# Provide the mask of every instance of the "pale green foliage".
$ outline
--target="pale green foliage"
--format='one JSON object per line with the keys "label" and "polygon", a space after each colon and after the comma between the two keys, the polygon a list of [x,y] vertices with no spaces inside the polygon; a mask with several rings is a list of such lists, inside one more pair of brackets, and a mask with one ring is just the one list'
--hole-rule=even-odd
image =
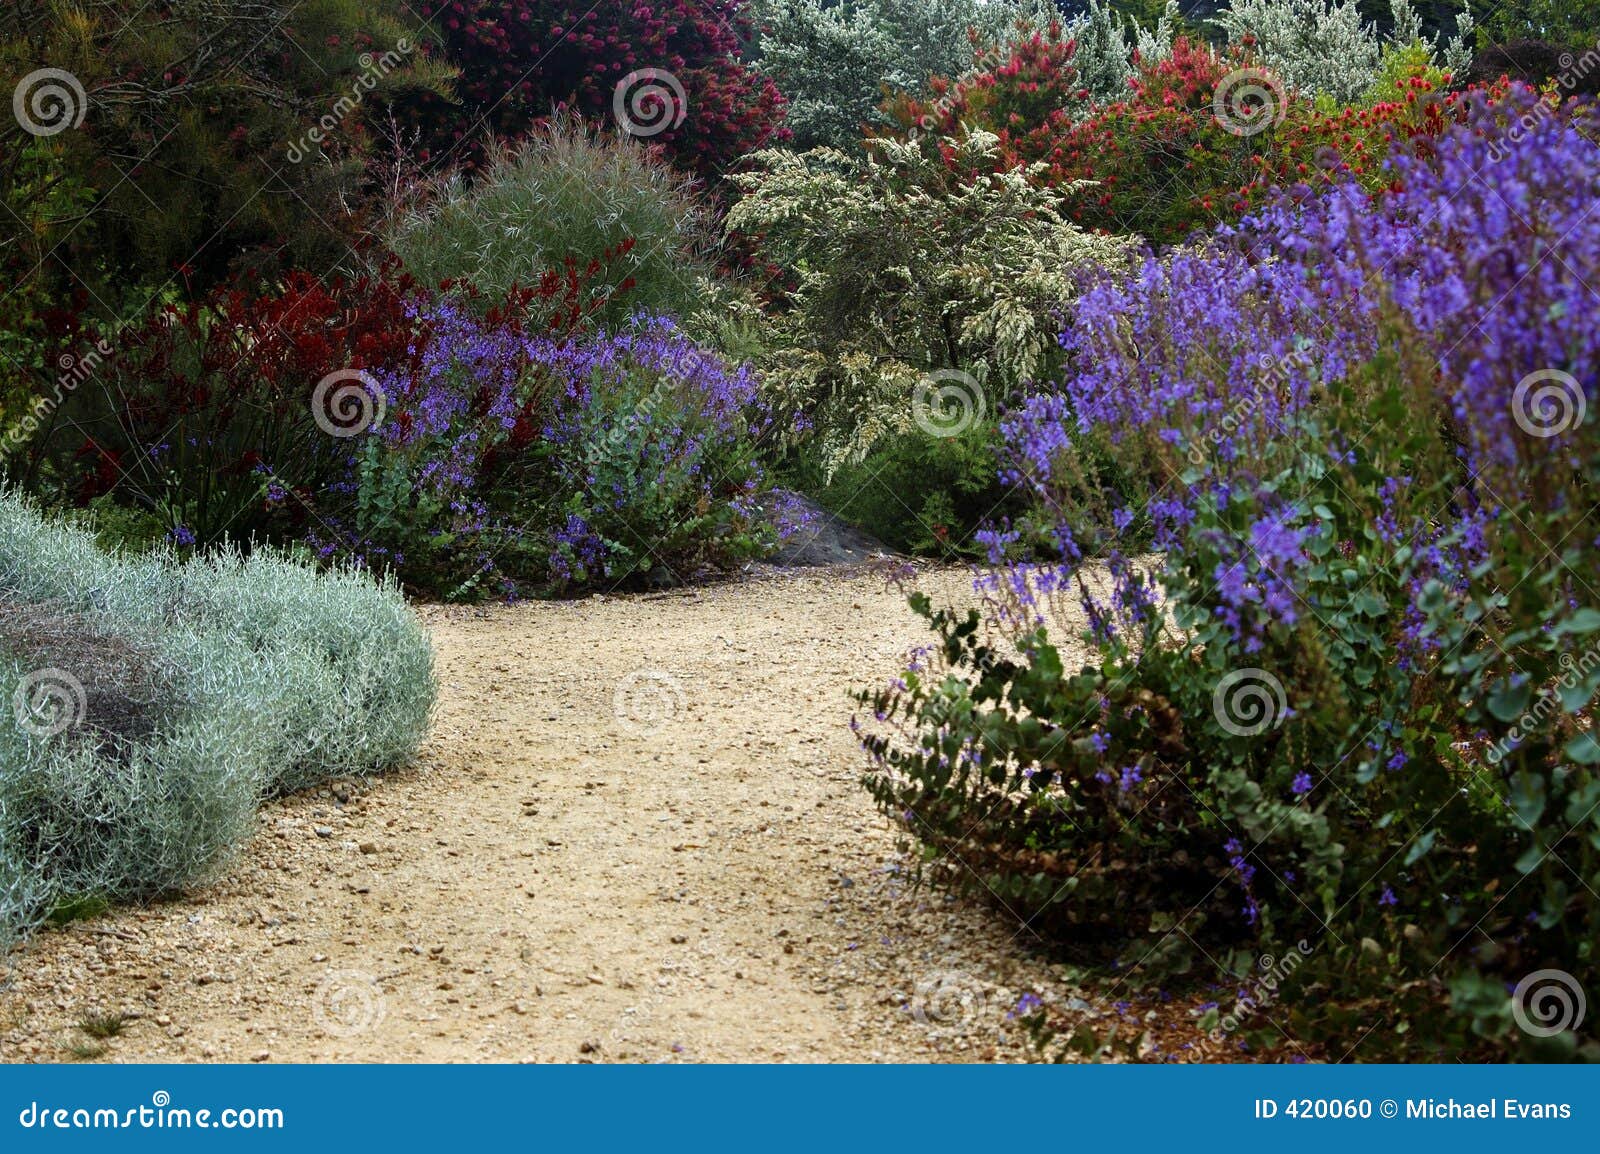
{"label": "pale green foliage", "polygon": [[[274,554],[222,555],[182,563],[167,552],[131,557],[102,553],[85,531],[46,519],[17,497],[0,490],[0,599],[40,606],[81,638],[105,638],[23,656],[17,638],[0,635],[0,949],[63,901],[84,898],[129,899],[163,894],[202,878],[250,832],[261,797],[336,777],[373,773],[410,760],[426,734],[435,690],[429,640],[396,588],[349,569],[324,572]],[[66,673],[87,690],[91,705],[83,722],[51,736],[20,725],[14,699],[22,679],[46,666]],[[137,728],[108,731],[93,724],[108,681],[98,646],[109,661],[129,653],[150,664],[155,691],[123,705],[141,719]]]}
{"label": "pale green foliage", "polygon": [[[385,239],[415,277],[432,286],[445,279],[468,278],[489,302],[500,300],[512,285],[537,285],[542,274],[573,256],[581,267],[595,259],[605,263],[604,282],[613,289],[630,276],[635,285],[601,313],[602,322],[620,322],[638,308],[686,316],[707,293],[712,270],[706,258],[707,212],[693,181],[669,167],[640,143],[600,133],[575,121],[560,117],[534,131],[525,141],[495,153],[487,172],[468,182],[457,170],[418,191],[412,202],[396,211]],[[636,245],[630,254],[605,260],[605,254],[630,238]]]}
{"label": "pale green foliage", "polygon": [[883,123],[877,107],[887,91],[923,92],[931,75],[955,77],[971,68],[976,54],[968,29],[978,30],[980,46],[997,44],[1013,33],[1019,18],[1038,26],[1055,15],[1051,0],[808,0],[759,0],[751,9],[762,29],[758,67],[772,78],[788,100],[786,120],[798,148],[824,145],[844,149],[858,149],[865,125]]}
{"label": "pale green foliage", "polygon": [[1077,41],[1073,59],[1082,87],[1090,93],[1090,100],[1081,106],[1080,115],[1090,114],[1094,108],[1123,99],[1128,95],[1128,83],[1134,73],[1133,55],[1135,50],[1144,64],[1154,63],[1170,55],[1175,23],[1178,18],[1177,0],[1169,0],[1156,26],[1146,29],[1134,19],[1120,14],[1107,2],[1089,0],[1087,10],[1068,21],[1064,27],[1066,37]]}
{"label": "pale green foliage", "polygon": [[1134,46],[1142,63],[1153,64],[1170,56],[1176,28],[1180,20],[1180,11],[1178,0],[1167,0],[1162,13],[1153,29],[1134,23],[1135,39]]}
{"label": "pale green foliage", "polygon": [[[1264,65],[1281,76],[1294,89],[1345,104],[1354,102],[1380,79],[1385,54],[1423,41],[1421,21],[1407,0],[1390,0],[1395,32],[1385,37],[1375,25],[1363,22],[1355,0],[1236,0],[1216,20],[1235,44],[1248,35],[1256,41],[1255,52]],[[1458,16],[1458,35],[1445,43],[1427,45],[1433,64],[1458,72],[1470,61],[1471,16]]]}
{"label": "pale green foliage", "polygon": [[773,149],[753,155],[756,171],[734,177],[746,195],[730,210],[728,229],[762,237],[769,255],[798,278],[789,307],[775,316],[774,352],[762,364],[775,404],[812,416],[827,468],[862,459],[879,437],[911,427],[913,390],[924,374],[945,368],[968,373],[981,384],[990,414],[1026,380],[1048,371],[1056,348],[1056,310],[1073,295],[1074,273],[1088,265],[1115,262],[1130,250],[1124,241],[1085,233],[1063,217],[1060,200],[1075,189],[1041,189],[1023,170],[991,174],[994,136],[979,132],[943,144],[956,150],[970,174],[959,178],[920,144],[881,140],[865,158],[827,148],[801,154]]}

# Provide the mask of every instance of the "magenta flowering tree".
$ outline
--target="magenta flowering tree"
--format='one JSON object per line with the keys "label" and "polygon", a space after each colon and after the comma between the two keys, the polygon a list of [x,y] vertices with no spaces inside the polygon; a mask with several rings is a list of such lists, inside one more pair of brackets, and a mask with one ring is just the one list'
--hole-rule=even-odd
{"label": "magenta flowering tree", "polygon": [[442,34],[444,55],[459,69],[458,104],[427,96],[417,106],[433,148],[453,148],[488,131],[516,138],[559,105],[573,106],[584,115],[618,125],[639,138],[661,145],[678,164],[703,176],[714,176],[780,131],[783,101],[774,85],[741,62],[740,52],[751,31],[742,0],[434,0],[421,6]]}

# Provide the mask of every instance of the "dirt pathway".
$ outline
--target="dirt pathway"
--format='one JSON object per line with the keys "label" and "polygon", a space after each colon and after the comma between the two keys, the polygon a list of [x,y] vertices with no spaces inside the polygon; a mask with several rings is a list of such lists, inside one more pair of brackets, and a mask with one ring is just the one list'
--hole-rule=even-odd
{"label": "dirt pathway", "polygon": [[[267,806],[261,831],[220,882],[188,899],[46,931],[16,959],[11,988],[0,993],[0,1059],[63,1060],[86,1014],[122,1011],[131,1018],[104,1060],[636,1061],[1015,1060],[1027,1055],[1005,1013],[1028,990],[1060,1003],[1072,994],[1003,916],[910,885],[895,833],[856,783],[863,762],[847,729],[851,687],[892,675],[899,655],[927,638],[900,596],[875,575],[820,572],[763,574],[737,584],[645,597],[423,611],[437,643],[443,696],[434,733],[417,766],[380,780],[307,794]],[[936,597],[969,598],[966,575],[939,571],[920,580]]]}

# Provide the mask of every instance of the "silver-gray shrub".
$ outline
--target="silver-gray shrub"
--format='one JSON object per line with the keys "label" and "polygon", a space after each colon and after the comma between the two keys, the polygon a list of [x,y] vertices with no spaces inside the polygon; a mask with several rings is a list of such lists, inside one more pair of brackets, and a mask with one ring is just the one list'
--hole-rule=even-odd
{"label": "silver-gray shrub", "polygon": [[972,67],[976,53],[968,29],[978,31],[978,48],[994,47],[1015,34],[1018,19],[1040,28],[1057,14],[1052,0],[849,0],[843,4],[817,0],[758,0],[751,8],[762,30],[757,67],[772,78],[788,100],[785,119],[797,149],[825,146],[851,151],[859,149],[864,125],[888,125],[877,108],[887,92],[923,93],[931,76],[957,77]]}
{"label": "silver-gray shrub", "polygon": [[[206,877],[250,833],[261,798],[333,778],[375,773],[410,760],[425,737],[435,693],[431,650],[425,633],[395,586],[354,570],[320,571],[286,556],[223,553],[183,562],[164,552],[134,557],[103,553],[86,531],[48,519],[15,495],[0,491],[0,601],[34,605],[36,613],[0,615],[0,952],[63,901],[83,898],[130,900],[164,895]],[[97,728],[92,708],[85,723],[54,734],[26,726],[14,703],[22,681],[52,659],[87,688],[112,682],[95,666],[96,637],[108,653],[123,654],[132,645],[160,674],[140,681],[163,688],[138,727]],[[64,628],[82,631],[71,645],[51,642]]]}

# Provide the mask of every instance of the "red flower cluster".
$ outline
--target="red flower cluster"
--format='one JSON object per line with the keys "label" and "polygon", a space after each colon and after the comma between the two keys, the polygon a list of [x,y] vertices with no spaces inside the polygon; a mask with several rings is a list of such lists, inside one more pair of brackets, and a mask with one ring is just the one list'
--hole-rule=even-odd
{"label": "red flower cluster", "polygon": [[[1403,98],[1366,107],[1325,111],[1313,99],[1291,91],[1256,65],[1248,43],[1220,53],[1202,42],[1177,39],[1168,58],[1139,67],[1125,99],[1075,118],[1085,99],[1073,63],[1074,44],[1053,27],[981,59],[976,70],[957,81],[935,80],[931,101],[900,97],[885,106],[903,136],[919,133],[957,138],[972,127],[985,129],[1000,138],[993,164],[997,170],[1043,162],[1048,167],[1040,180],[1055,188],[1086,180],[1094,185],[1073,197],[1069,211],[1085,227],[1142,235],[1157,243],[1179,242],[1195,230],[1244,213],[1271,188],[1321,184],[1351,174],[1378,186],[1383,160],[1398,143],[1418,147],[1461,118],[1461,95],[1443,92],[1423,76],[1402,82]],[[1243,111],[1262,117],[1258,131],[1244,131],[1217,108],[1230,102],[1242,79],[1258,93]],[[945,161],[956,173],[958,157],[943,147]]]}
{"label": "red flower cluster", "polygon": [[645,107],[645,115],[666,114],[658,132],[639,134],[664,147],[679,163],[705,176],[719,175],[739,156],[779,133],[783,99],[773,84],[740,61],[741,43],[751,33],[741,0],[432,0],[421,8],[442,32],[444,56],[461,71],[456,85],[462,104],[453,105],[439,97],[423,98],[415,111],[431,146],[454,149],[490,130],[503,137],[517,137],[560,104],[593,118],[612,120],[620,89],[624,108],[635,86],[624,82],[639,73],[668,74],[683,93],[682,105]]}

